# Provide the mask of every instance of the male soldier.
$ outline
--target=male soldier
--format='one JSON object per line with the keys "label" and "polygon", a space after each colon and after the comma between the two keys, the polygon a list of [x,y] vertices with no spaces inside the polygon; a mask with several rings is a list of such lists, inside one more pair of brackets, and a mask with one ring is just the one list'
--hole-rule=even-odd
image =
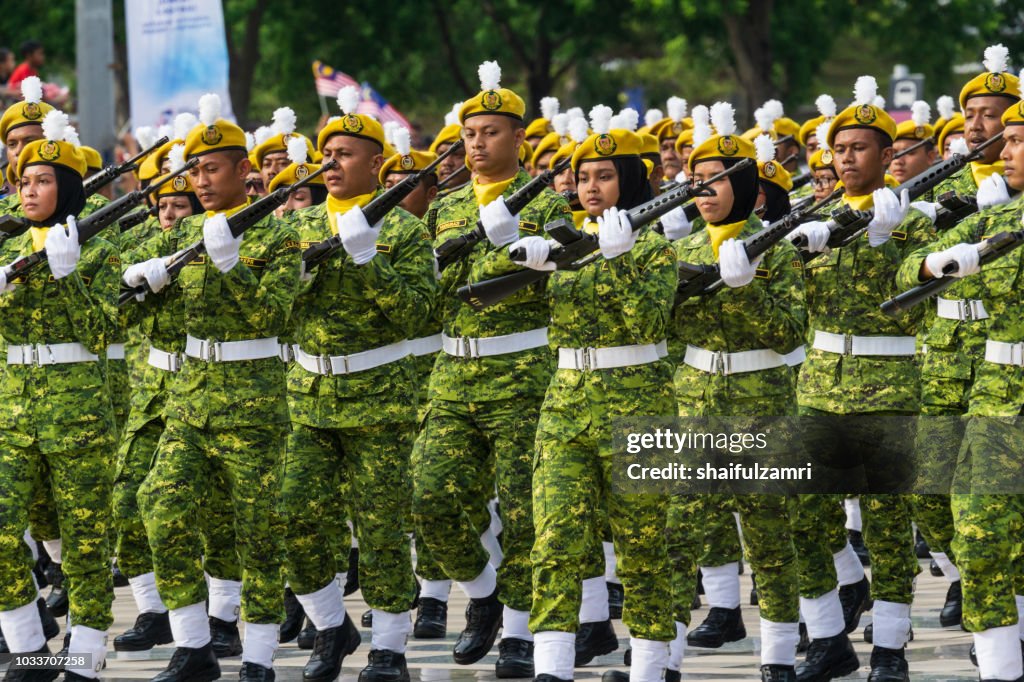
{"label": "male soldier", "polygon": [[[545,325],[549,315],[544,297],[535,287],[483,312],[476,312],[455,296],[455,290],[467,281],[486,279],[486,274],[473,270],[481,251],[504,247],[524,234],[537,234],[549,221],[571,215],[566,201],[547,189],[517,216],[511,214],[504,201],[530,179],[518,166],[519,149],[524,142],[523,100],[513,92],[499,87],[500,69],[493,61],[480,66],[482,92],[464,102],[459,112],[467,152],[477,175],[471,186],[454,192],[437,205],[437,243],[474,229],[480,219],[488,236],[467,259],[449,266],[442,274],[441,318],[443,323],[443,348],[431,376],[427,412],[413,458],[413,512],[417,537],[425,541],[444,570],[470,598],[467,627],[456,643],[453,656],[458,664],[472,664],[488,653],[503,621],[504,628],[496,670],[499,677],[533,676],[532,639],[528,626],[531,592],[530,552],[533,542],[531,490],[534,431],[552,365]],[[491,565],[463,498],[478,470],[494,461],[503,527],[504,562],[497,572]]]}
{"label": "male soldier", "polygon": [[[448,156],[439,166],[437,170],[439,181],[444,183],[443,187],[439,185],[438,198],[448,195],[462,188],[469,182],[471,174],[466,162],[466,149],[461,149]],[[452,111],[445,115],[445,125],[432,142],[428,150],[440,156],[446,152],[451,145],[460,138],[462,127],[458,117],[458,112],[462,103],[454,104]],[[427,224],[433,224],[429,219]]]}
{"label": "male soldier", "polygon": [[280,107],[273,113],[273,124],[271,128],[273,134],[255,146],[250,155],[254,168],[259,171],[264,187],[268,189],[274,177],[291,163],[287,153],[288,140],[298,137],[306,142],[310,158],[314,152],[311,140],[302,135],[295,132],[296,118],[294,111],[288,107]]}
{"label": "male soldier", "polygon": [[[558,99],[554,97],[543,97],[540,102],[541,116],[531,121],[527,126],[525,132],[525,140],[531,147],[535,149],[542,139],[547,135],[554,131],[553,125],[554,117],[559,114],[560,104]],[[532,172],[531,175],[535,176],[538,172]]]}
{"label": "male soldier", "polygon": [[404,526],[408,513],[408,459],[415,435],[416,406],[407,397],[415,394],[415,365],[405,342],[431,314],[436,290],[429,236],[419,219],[398,208],[371,226],[363,210],[378,194],[378,176],[383,162],[384,132],[378,121],[355,112],[359,99],[358,89],[350,86],[338,94],[343,116],[320,131],[317,142],[326,162],[336,159],[338,167],[325,173],[327,202],[290,215],[303,244],[321,241],[339,233],[345,251],[304,276],[293,331],[295,359],[287,374],[293,433],[289,436],[282,506],[286,514],[287,580],[318,632],[314,652],[303,673],[305,680],[333,680],[340,672],[342,658],[360,645],[359,633],[344,609],[334,555],[322,533],[321,505],[338,495],[334,471],[354,498],[348,506],[360,545],[360,586],[373,614],[369,663],[360,674],[360,681],[409,680],[404,654],[411,623],[409,614],[416,588]]}
{"label": "male soldier", "polygon": [[659,141],[664,177],[669,180],[675,180],[678,174],[684,170],[686,164],[681,160],[676,148],[676,142],[681,133],[692,127],[693,123],[691,119],[687,118],[687,100],[672,95],[667,101],[667,117],[650,126],[649,132],[658,137]]}
{"label": "male soldier", "polygon": [[[890,174],[901,183],[923,172],[937,160],[938,156],[935,146],[934,129],[929,123],[930,107],[927,102],[919,100],[912,103],[912,116],[910,120],[904,121],[897,125],[896,138],[893,143],[894,159],[889,168]],[[926,192],[925,199],[931,199],[930,195]]]}
{"label": "male soldier", "polygon": [[170,610],[170,624],[177,648],[166,670],[156,677],[160,682],[215,679],[221,674],[212,647],[204,600],[208,597],[200,562],[202,550],[194,518],[213,476],[222,473],[233,508],[243,583],[240,619],[246,622],[240,678],[244,680],[273,680],[272,659],[278,643],[278,624],[283,620],[282,541],[277,515],[282,460],[288,426],[284,366],[280,363],[278,335],[283,334],[298,284],[300,261],[297,233],[269,216],[234,238],[228,219],[246,207],[245,179],[250,169],[243,130],[220,118],[220,100],[215,94],[200,98],[200,123],[185,138],[185,157],[200,160],[189,176],[206,214],[183,219],[174,230],[156,236],[138,250],[151,258],[127,270],[124,277],[130,287],[146,283],[156,296],[170,283],[164,256],[175,252],[180,246],[202,239],[207,253],[180,272],[187,360],[172,385],[165,412],[166,425],[158,446],[154,465],[139,490],[138,497],[151,546],[159,592]]}

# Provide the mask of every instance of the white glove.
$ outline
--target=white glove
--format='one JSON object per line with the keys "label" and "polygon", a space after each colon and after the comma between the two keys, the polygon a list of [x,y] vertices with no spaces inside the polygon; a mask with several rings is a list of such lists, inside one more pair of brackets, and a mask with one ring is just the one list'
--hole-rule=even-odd
{"label": "white glove", "polygon": [[552,271],[556,269],[555,263],[548,261],[551,248],[555,242],[539,236],[527,236],[514,242],[508,247],[510,253],[519,247],[525,251],[526,257],[522,264],[531,269],[541,271]]}
{"label": "white glove", "polygon": [[751,282],[755,275],[757,264],[761,259],[759,257],[755,263],[750,262],[742,241],[732,238],[724,241],[719,247],[719,264],[721,280],[728,286],[734,288],[745,286]]}
{"label": "white glove", "polygon": [[817,253],[825,251],[830,235],[830,230],[824,222],[817,221],[813,221],[801,225],[794,229],[787,235],[787,239],[792,241],[797,237],[802,235],[806,237],[808,243],[806,249],[809,253]]}
{"label": "white glove", "polygon": [[141,264],[143,276],[152,292],[157,293],[163,289],[169,282],[170,278],[164,259],[159,257],[145,261]]}
{"label": "white glove", "polygon": [[934,225],[937,214],[938,203],[923,201],[915,201],[910,204],[911,208],[915,208],[925,214]]}
{"label": "white glove", "polygon": [[602,216],[598,218],[599,238],[599,249],[606,260],[614,259],[630,251],[636,243],[639,233],[634,233],[626,211],[620,211],[614,206],[607,209]]}
{"label": "white glove", "polygon": [[81,254],[81,246],[78,240],[77,224],[74,216],[69,215],[67,219],[67,229],[61,224],[55,225],[49,229],[44,245],[51,272],[56,280],[62,279],[75,271]]}
{"label": "white glove", "polygon": [[675,175],[674,181],[680,184],[686,183],[689,179],[684,169]]}
{"label": "white glove", "polygon": [[8,284],[5,269],[0,268],[0,293],[6,293],[14,289],[14,284]]}
{"label": "white glove", "polygon": [[893,229],[902,223],[910,207],[908,190],[904,190],[899,198],[890,188],[881,188],[873,192],[874,216],[868,226],[867,230],[869,246],[878,247],[890,239]]}
{"label": "white glove", "polygon": [[343,214],[336,214],[336,224],[345,250],[351,255],[353,262],[357,265],[366,264],[376,256],[376,244],[383,220],[379,221],[376,225],[370,226],[361,208],[355,207]]}
{"label": "white glove", "polygon": [[499,198],[486,205],[480,206],[479,213],[487,238],[495,247],[507,246],[519,238],[519,215],[514,216],[509,212],[503,197]]}
{"label": "white glove", "polygon": [[976,273],[980,271],[978,246],[975,244],[959,243],[945,250],[929,254],[925,260],[926,267],[936,279],[944,276],[943,269],[947,264],[953,263],[957,264],[957,270],[950,276],[958,278]]}
{"label": "white glove", "polygon": [[300,262],[300,281],[305,283],[311,281],[314,276],[314,272],[307,272],[306,267],[306,263],[304,260]]}
{"label": "white glove", "polygon": [[1008,203],[1010,199],[1007,186],[1004,178],[1001,174],[994,173],[982,181],[978,187],[976,198],[979,211],[995,206]]}
{"label": "white glove", "polygon": [[235,237],[231,234],[226,215],[219,213],[204,220],[203,227],[203,237],[206,250],[216,268],[223,273],[229,272],[239,261],[239,251],[243,236]]}
{"label": "white glove", "polygon": [[142,285],[143,281],[145,280],[144,269],[145,262],[146,261],[130,265],[125,271],[123,275],[123,280],[129,287],[134,288]]}
{"label": "white glove", "polygon": [[692,224],[687,217],[683,206],[678,206],[661,217],[660,221],[664,229],[664,236],[671,241],[675,241],[689,235],[692,230]]}

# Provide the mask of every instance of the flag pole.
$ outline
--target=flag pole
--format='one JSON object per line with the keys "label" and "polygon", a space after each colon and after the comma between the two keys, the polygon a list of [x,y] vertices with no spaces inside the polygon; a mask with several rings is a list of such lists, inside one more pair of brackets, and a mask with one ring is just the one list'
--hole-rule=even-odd
{"label": "flag pole", "polygon": [[325,97],[321,94],[318,93],[318,97],[320,105],[322,115],[326,117],[329,113]]}

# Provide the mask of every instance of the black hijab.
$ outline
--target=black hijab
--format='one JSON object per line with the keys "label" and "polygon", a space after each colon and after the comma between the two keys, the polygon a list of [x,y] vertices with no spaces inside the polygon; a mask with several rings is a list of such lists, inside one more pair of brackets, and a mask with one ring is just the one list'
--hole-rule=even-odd
{"label": "black hijab", "polygon": [[[641,158],[637,156],[624,156],[609,159],[613,164],[617,171],[619,187],[619,198],[616,204],[616,208],[623,210],[631,209],[653,198],[653,193],[649,183],[647,169]],[[577,186],[579,181],[578,168],[576,174]]]}
{"label": "black hijab", "polygon": [[83,178],[76,172],[62,165],[52,164],[45,164],[54,170],[57,184],[57,200],[55,209],[52,215],[41,221],[29,221],[33,227],[50,227],[59,223],[64,223],[69,215],[78,216],[85,207],[86,199],[83,184]]}
{"label": "black hijab", "polygon": [[788,192],[787,192],[773,182],[761,180],[760,184],[765,193],[764,215],[764,219],[770,223],[774,223],[788,214],[791,210],[791,206]]}
{"label": "black hijab", "polygon": [[[731,185],[734,197],[734,203],[728,215],[718,223],[712,223],[716,225],[728,225],[746,220],[753,213],[758,195],[758,170],[756,164],[751,164],[750,166],[731,175],[727,179]],[[728,169],[740,162],[744,158],[734,158],[724,159],[715,157],[698,161],[695,165],[706,161],[717,160],[722,162],[724,169]]]}

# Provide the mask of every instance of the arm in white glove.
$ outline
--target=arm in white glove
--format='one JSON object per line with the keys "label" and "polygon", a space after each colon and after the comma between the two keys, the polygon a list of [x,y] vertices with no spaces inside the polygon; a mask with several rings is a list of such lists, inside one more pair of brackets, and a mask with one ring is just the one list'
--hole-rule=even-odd
{"label": "arm in white glove", "polygon": [[976,196],[977,204],[980,210],[1007,203],[1011,200],[1004,177],[998,173],[994,173],[980,183]]}
{"label": "arm in white glove", "polygon": [[81,246],[78,239],[77,223],[74,217],[69,215],[67,219],[67,228],[60,224],[55,225],[49,229],[44,245],[51,272],[56,280],[62,279],[75,271],[81,254]]}
{"label": "arm in white glove", "polygon": [[206,250],[215,266],[221,273],[226,273],[233,269],[239,261],[239,251],[243,236],[236,237],[232,236],[226,215],[219,213],[204,220],[203,227],[203,237]]}
{"label": "arm in white glove", "polygon": [[689,235],[692,230],[692,224],[686,215],[685,210],[683,206],[678,206],[661,217],[660,221],[664,229],[664,236],[671,241],[675,241]]}
{"label": "arm in white glove", "polygon": [[930,272],[932,277],[939,278],[945,276],[942,268],[951,263],[955,263],[958,269],[949,276],[959,278],[980,272],[978,244],[960,243],[942,251],[929,254],[925,260],[925,269]]}
{"label": "arm in white glove", "polygon": [[719,246],[719,264],[721,280],[728,286],[734,288],[746,286],[753,280],[760,257],[755,263],[750,263],[743,241],[735,239],[728,239]]}
{"label": "arm in white glove", "polygon": [[615,206],[606,210],[602,216],[598,218],[599,235],[599,249],[606,260],[611,260],[629,252],[636,243],[639,233],[634,233],[627,211],[619,211]]}
{"label": "arm in white glove", "polygon": [[552,271],[556,269],[555,263],[548,261],[551,248],[555,242],[539,236],[527,236],[512,243],[508,248],[510,253],[517,248],[525,250],[526,257],[522,264],[531,269],[541,271]]}
{"label": "arm in white glove", "polygon": [[0,293],[6,293],[13,290],[14,286],[12,284],[8,284],[5,269],[0,268]]}
{"label": "arm in white glove", "polygon": [[488,239],[495,247],[507,246],[519,238],[519,217],[511,215],[502,196],[488,204],[480,206],[479,215]]}
{"label": "arm in white glove", "polygon": [[899,198],[890,188],[881,188],[873,192],[873,217],[867,228],[868,239],[870,247],[877,247],[888,241],[894,229],[902,223],[910,207],[909,194],[907,190],[903,191]]}
{"label": "arm in white glove", "polygon": [[938,202],[916,201],[910,204],[911,208],[915,208],[925,214],[934,225],[937,215],[937,210],[939,206]]}
{"label": "arm in white glove", "polygon": [[787,235],[787,239],[792,241],[797,237],[802,235],[806,237],[808,243],[806,249],[809,253],[817,253],[825,251],[830,235],[830,230],[824,222],[816,221],[801,224]]}
{"label": "arm in white glove", "polygon": [[383,220],[373,226],[369,225],[361,208],[356,207],[343,214],[337,214],[336,222],[344,249],[351,255],[353,262],[357,265],[366,264],[376,256],[376,243]]}

